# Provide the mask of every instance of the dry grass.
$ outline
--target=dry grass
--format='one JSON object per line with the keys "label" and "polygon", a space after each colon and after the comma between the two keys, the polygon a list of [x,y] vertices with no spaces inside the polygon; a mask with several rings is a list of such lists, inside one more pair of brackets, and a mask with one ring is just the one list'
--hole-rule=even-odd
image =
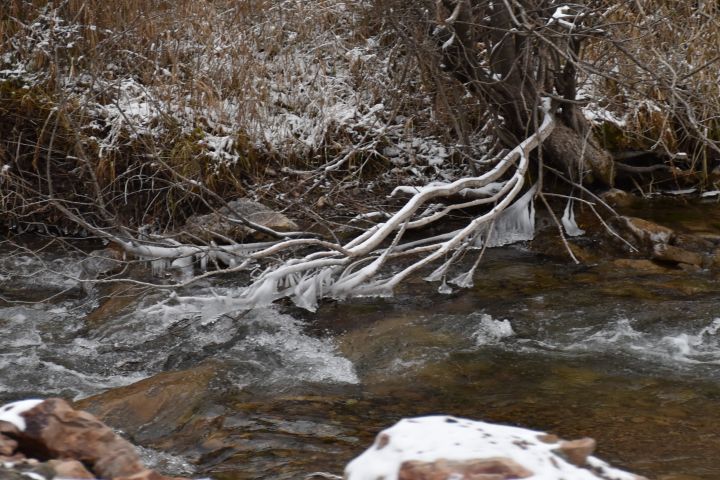
{"label": "dry grass", "polygon": [[[720,43],[720,7],[714,2],[688,2],[679,2],[667,0],[645,0],[619,3],[611,2],[615,8],[608,18],[609,26],[607,38],[594,43],[588,52],[588,57],[605,76],[591,76],[592,90],[603,107],[625,120],[622,128],[606,138],[609,147],[616,150],[650,150],[681,163],[683,167],[699,174],[693,177],[702,184],[710,180],[709,169],[720,160],[720,83],[718,79],[720,56],[717,47]],[[687,153],[689,162],[681,161],[677,153]]]}
{"label": "dry grass", "polygon": [[[462,87],[437,69],[437,46],[428,44],[427,31],[433,18],[423,18],[422,4],[395,0],[370,0],[350,3],[337,0],[122,0],[64,0],[52,8],[41,0],[5,0],[0,7],[0,109],[0,208],[10,222],[47,222],[61,216],[51,205],[56,200],[98,225],[120,223],[163,230],[182,223],[186,216],[217,203],[213,193],[228,198],[246,194],[268,170],[281,171],[284,166],[307,171],[339,159],[338,179],[345,180],[358,172],[387,172],[424,182],[440,172],[433,162],[439,158],[462,163],[482,155],[487,139],[482,107],[469,101]],[[720,38],[717,5],[707,2],[700,13],[688,3],[646,0],[621,3],[609,18],[609,36],[625,53],[609,50],[605,39],[585,53],[602,75],[589,76],[599,106],[625,119],[625,127],[611,139],[609,147],[689,152],[692,167],[708,178],[720,141],[720,90],[715,59]],[[287,189],[285,177],[278,177],[274,189]]]}

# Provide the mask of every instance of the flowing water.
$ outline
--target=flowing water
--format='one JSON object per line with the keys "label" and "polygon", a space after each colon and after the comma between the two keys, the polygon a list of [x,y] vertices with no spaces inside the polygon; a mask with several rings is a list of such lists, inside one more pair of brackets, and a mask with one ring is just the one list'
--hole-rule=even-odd
{"label": "flowing water", "polygon": [[169,473],[213,476],[220,479],[298,478],[317,470],[340,473],[344,464],[368,446],[377,431],[404,416],[439,412],[551,431],[565,437],[593,436],[599,443],[598,456],[648,477],[667,480],[720,479],[720,337],[720,279],[710,272],[637,272],[606,264],[577,267],[549,260],[515,247],[489,251],[472,288],[440,296],[434,286],[417,279],[402,288],[394,298],[327,302],[314,315],[288,306],[248,310],[234,300],[232,279],[198,285],[177,294],[145,291],[119,284],[85,292],[75,278],[79,258],[52,253],[1,252],[1,271],[13,273],[0,278],[0,402],[31,396],[63,396],[99,414],[142,446],[146,460]]}

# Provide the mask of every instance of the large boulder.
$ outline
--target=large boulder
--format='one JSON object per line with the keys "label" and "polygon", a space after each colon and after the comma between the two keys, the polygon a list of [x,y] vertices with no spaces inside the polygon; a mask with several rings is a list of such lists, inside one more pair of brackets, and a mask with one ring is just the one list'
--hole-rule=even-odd
{"label": "large boulder", "polygon": [[547,480],[642,480],[639,476],[616,469],[591,455],[595,447],[594,440],[587,438],[571,441],[565,441],[542,432],[446,416],[430,416],[402,420],[394,426],[380,433],[375,442],[368,450],[348,464],[345,470],[345,480],[498,480],[532,478]]}

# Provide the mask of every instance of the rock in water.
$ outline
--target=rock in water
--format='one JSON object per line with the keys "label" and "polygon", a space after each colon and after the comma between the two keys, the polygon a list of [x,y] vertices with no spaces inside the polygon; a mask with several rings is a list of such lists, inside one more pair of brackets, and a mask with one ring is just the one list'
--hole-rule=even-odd
{"label": "rock in water", "polygon": [[283,214],[275,211],[260,203],[244,198],[228,202],[227,205],[210,214],[193,216],[189,218],[181,233],[185,240],[192,242],[213,240],[223,242],[230,240],[237,241],[242,241],[249,238],[255,240],[267,240],[272,239],[266,234],[255,230],[243,224],[239,219],[244,218],[257,225],[277,231],[293,231],[298,229],[296,223]]}
{"label": "rock in water", "polygon": [[368,450],[348,464],[345,470],[345,480],[501,480],[526,478],[536,480],[643,480],[639,476],[616,469],[591,455],[595,447],[594,440],[587,438],[571,441],[564,441],[555,436],[531,430],[445,416],[430,416],[402,420],[394,426],[380,433],[375,442]]}
{"label": "rock in water", "polygon": [[168,478],[145,468],[133,445],[116,434],[111,429],[89,413],[75,410],[63,399],[53,399],[18,402],[0,407],[0,462],[6,471],[0,474],[2,478],[9,477],[18,472],[25,474],[31,467],[31,472],[42,477],[126,479],[143,480],[169,480]]}

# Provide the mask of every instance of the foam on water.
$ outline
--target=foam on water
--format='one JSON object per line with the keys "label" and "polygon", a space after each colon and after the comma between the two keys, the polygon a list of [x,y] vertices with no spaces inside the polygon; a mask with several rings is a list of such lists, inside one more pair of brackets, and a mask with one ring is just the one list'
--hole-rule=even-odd
{"label": "foam on water", "polygon": [[695,329],[691,327],[677,328],[657,327],[647,331],[640,328],[637,321],[631,318],[621,317],[599,326],[572,328],[563,334],[534,339],[520,339],[510,347],[529,352],[547,351],[568,354],[611,354],[640,360],[644,363],[675,368],[684,367],[720,365],[720,317],[709,320],[706,325]]}
{"label": "foam on water", "polygon": [[234,288],[195,288],[191,296],[184,297],[166,293],[148,294],[127,312],[85,324],[84,317],[92,306],[80,308],[81,300],[69,300],[60,303],[0,308],[0,387],[6,398],[34,393],[78,398],[134,382],[165,370],[192,368],[206,359],[219,360],[229,372],[227,376],[238,385],[261,385],[288,386],[306,382],[358,383],[353,364],[339,354],[333,339],[306,335],[302,322],[273,308],[247,310]]}
{"label": "foam on water", "polygon": [[487,314],[481,314],[480,318],[475,330],[471,335],[477,346],[497,344],[502,340],[514,336],[515,334],[509,320],[496,320]]}
{"label": "foam on water", "polygon": [[632,368],[660,371],[670,368],[678,372],[717,376],[715,366],[720,365],[720,317],[709,318],[704,324],[696,321],[669,325],[661,322],[650,323],[619,315],[615,319],[597,320],[588,325],[588,319],[576,317],[576,322],[570,322],[568,318],[536,319],[531,329],[519,320],[497,319],[485,313],[477,313],[461,316],[442,315],[433,320],[455,325],[464,332],[464,336],[472,340],[474,349],[499,348],[509,351],[536,355],[589,356],[597,358],[611,356],[617,359],[624,359],[623,364]]}
{"label": "foam on water", "polygon": [[184,477],[192,477],[196,472],[196,468],[186,460],[181,457],[173,455],[153,449],[140,446],[136,446],[139,455],[146,468],[162,472],[164,475]]}

